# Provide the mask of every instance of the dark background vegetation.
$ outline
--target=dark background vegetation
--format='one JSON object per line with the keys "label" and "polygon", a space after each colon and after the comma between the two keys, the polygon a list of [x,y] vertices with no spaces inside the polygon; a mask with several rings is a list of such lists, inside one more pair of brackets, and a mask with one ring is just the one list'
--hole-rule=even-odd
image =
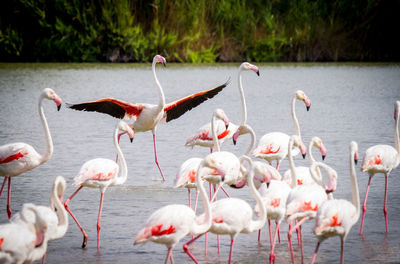
{"label": "dark background vegetation", "polygon": [[0,61],[83,62],[141,62],[150,61],[155,54],[163,54],[168,61],[189,62],[218,62],[247,60],[256,62],[289,61],[400,61],[400,0],[245,0],[150,0],[146,1],[128,0],[5,0],[0,9]]}

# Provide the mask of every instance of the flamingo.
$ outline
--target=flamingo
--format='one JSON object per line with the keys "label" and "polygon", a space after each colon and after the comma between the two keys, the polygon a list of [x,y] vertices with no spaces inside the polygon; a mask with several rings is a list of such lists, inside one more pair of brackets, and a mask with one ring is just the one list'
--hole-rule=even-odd
{"label": "flamingo", "polygon": [[24,143],[12,143],[0,146],[0,176],[4,176],[4,180],[0,190],[0,198],[6,182],[8,179],[7,215],[10,220],[12,212],[10,205],[11,195],[11,177],[18,176],[25,172],[33,169],[44,163],[50,159],[53,153],[53,143],[42,105],[42,99],[53,100],[57,106],[57,110],[60,110],[62,102],[61,98],[50,88],[45,88],[39,96],[38,105],[39,114],[44,131],[46,143],[46,152],[40,155],[31,145]]}
{"label": "flamingo", "polygon": [[158,54],[153,58],[152,69],[153,74],[158,90],[159,101],[157,105],[153,104],[135,104],[112,98],[105,98],[94,101],[86,102],[78,104],[67,104],[68,107],[75,110],[84,111],[93,111],[107,114],[119,119],[126,118],[130,119],[133,115],[135,117],[135,121],[131,126],[135,132],[143,132],[151,130],[153,135],[153,142],[155,158],[155,162],[160,172],[163,182],[165,178],[158,162],[156,143],[156,130],[158,123],[162,120],[168,122],[177,118],[184,114],[186,112],[199,105],[203,102],[215,96],[224,88],[228,85],[229,81],[217,87],[199,92],[180,99],[167,104],[165,102],[165,98],[163,90],[155,72],[155,67],[157,63],[161,63],[166,66],[166,59]]}
{"label": "flamingo", "polygon": [[[110,186],[123,185],[127,178],[127,164],[118,143],[118,132],[121,131],[128,134],[132,143],[134,133],[131,127],[123,121],[120,121],[116,126],[114,134],[114,147],[119,158],[120,165],[110,159],[98,158],[90,160],[83,164],[77,176],[74,177],[74,186],[79,186],[77,190],[65,201],[64,206],[65,208],[73,218],[83,234],[83,239],[82,248],[85,248],[88,236],[80,224],[75,216],[69,208],[69,202],[83,187],[96,188],[100,188],[100,201],[97,224],[97,249],[100,249],[100,230],[101,228],[100,221],[102,210],[104,195],[105,190]],[[119,169],[121,169],[121,174],[118,176]]]}
{"label": "flamingo", "polygon": [[[22,210],[19,214],[20,221],[10,222],[9,223],[0,225],[0,263],[30,263],[41,258],[45,253],[47,249],[47,239],[45,234],[47,229],[46,222],[45,222],[36,206],[30,203],[25,203]],[[25,217],[25,216],[28,211],[32,211],[35,218],[34,224]]]}
{"label": "flamingo", "polygon": [[328,186],[325,186],[322,181],[318,177],[314,169],[310,168],[310,172],[316,184],[296,185],[297,173],[294,166],[293,158],[291,155],[291,150],[292,144],[299,144],[295,142],[300,140],[298,136],[294,135],[289,139],[289,151],[288,155],[292,178],[292,188],[287,198],[286,205],[286,210],[285,217],[288,222],[298,219],[298,223],[293,227],[290,226],[288,233],[288,242],[291,253],[292,263],[294,263],[294,255],[291,240],[291,234],[295,229],[300,228],[300,244],[302,256],[302,264],[303,262],[303,246],[301,240],[301,224],[307,220],[315,218],[316,212],[323,202],[325,202],[328,198],[327,194],[335,191],[337,184],[337,172],[321,162],[322,168],[326,170],[329,181]]}
{"label": "flamingo", "polygon": [[[35,206],[36,213],[29,209],[24,215],[24,219],[21,219],[21,214],[17,214],[11,218],[11,222],[16,223],[23,221],[27,221],[35,225],[37,218],[35,214],[38,213],[46,225],[47,229],[45,234],[47,241],[55,240],[62,238],[65,234],[68,228],[68,216],[66,211],[62,203],[62,198],[66,188],[66,184],[65,180],[62,176],[58,176],[55,180],[52,189],[49,207],[45,206]],[[46,252],[43,256],[43,264],[45,261]]]}
{"label": "flamingo", "polygon": [[[350,176],[352,187],[352,203],[343,199],[336,199],[328,200],[322,204],[320,208],[318,209],[315,223],[314,232],[318,239],[318,241],[311,263],[312,264],[314,263],[321,242],[330,237],[336,236],[340,236],[341,242],[341,264],[344,264],[344,242],[352,226],[358,221],[360,213],[360,199],[354,162],[356,163],[358,158],[358,146],[356,142],[352,141],[350,144]],[[317,162],[313,167],[320,166]]]}
{"label": "flamingo", "polygon": [[[211,211],[209,202],[202,180],[203,175],[208,172],[204,167],[204,161],[202,161],[197,170],[196,185],[199,190],[203,203],[204,211],[205,211],[204,215],[197,216],[193,209],[185,205],[179,204],[173,204],[162,207],[153,213],[148,219],[136,236],[134,241],[134,245],[150,241],[161,244],[166,244],[168,251],[165,261],[166,264],[170,258],[172,263],[174,264],[172,252],[173,248],[183,237],[187,236],[200,234],[205,232],[211,227]],[[191,257],[195,260],[196,264],[197,262],[192,254]]]}
{"label": "flamingo", "polygon": [[[234,198],[225,198],[217,201],[211,204],[212,225],[208,231],[218,235],[230,235],[231,239],[229,258],[228,263],[231,263],[233,250],[234,241],[239,233],[245,233],[247,234],[258,230],[264,226],[266,219],[266,211],[265,206],[262,202],[262,198],[256,189],[253,180],[254,175],[253,164],[250,158],[246,156],[241,156],[241,162],[245,161],[249,163],[248,184],[252,195],[260,209],[260,214],[256,220],[252,220],[253,211],[250,205],[242,199]],[[204,234],[202,234],[187,242],[183,247],[184,251],[197,263],[196,259],[192,255],[188,248],[188,246]]]}
{"label": "flamingo", "polygon": [[388,178],[390,173],[399,165],[400,161],[400,155],[399,132],[398,127],[399,123],[400,107],[400,101],[396,101],[395,104],[394,114],[395,122],[394,132],[395,148],[391,146],[387,145],[376,145],[368,148],[364,155],[361,170],[363,172],[368,172],[369,178],[362,209],[363,209],[361,226],[360,229],[360,234],[362,234],[363,230],[364,223],[366,211],[366,206],[368,194],[370,186],[371,180],[374,174],[379,173],[383,173],[385,176],[385,187],[384,202],[384,206],[383,210],[385,218],[386,232],[389,232],[388,226],[387,213],[387,200]]}
{"label": "flamingo", "polygon": [[[196,145],[210,148],[212,150],[213,145],[212,136],[211,123],[207,123],[200,128],[195,135],[192,136],[187,139],[185,146],[191,146],[192,148]],[[251,70],[255,72],[259,77],[259,71],[258,67],[254,65],[247,62],[243,62],[240,66],[238,72],[238,84],[239,92],[241,100],[242,108],[242,118],[241,125],[245,125],[247,118],[247,112],[245,98],[243,89],[242,84],[242,79],[241,74],[243,70]],[[220,145],[232,137],[235,131],[237,131],[238,127],[235,123],[229,123],[229,127],[225,128],[220,120],[216,126],[216,130],[219,142]]]}
{"label": "flamingo", "polygon": [[[319,149],[322,157],[322,160],[324,160],[326,156],[326,149],[322,141],[319,137],[313,137],[308,146],[308,156],[310,163],[310,165],[314,163],[316,161],[312,154],[312,147]],[[300,166],[296,166],[295,169],[297,173],[296,174],[297,178],[296,179],[296,185],[309,184],[313,184],[314,182],[309,171],[309,167]],[[284,174],[283,180],[284,179],[289,185],[293,185],[291,183],[292,176],[291,178],[291,171],[289,168]],[[317,173],[320,178],[320,174],[318,169]]]}
{"label": "flamingo", "polygon": [[[253,156],[259,158],[265,159],[271,164],[273,160],[277,160],[276,168],[279,169],[280,162],[288,155],[288,151],[287,147],[290,136],[281,132],[272,132],[270,133],[264,134],[261,138],[257,147],[253,152]],[[301,140],[301,135],[299,123],[295,113],[295,106],[296,100],[303,101],[306,106],[307,112],[312,104],[306,94],[302,90],[297,90],[292,100],[291,109],[292,118],[295,126],[296,134]],[[300,153],[296,151],[291,154],[296,155]]]}

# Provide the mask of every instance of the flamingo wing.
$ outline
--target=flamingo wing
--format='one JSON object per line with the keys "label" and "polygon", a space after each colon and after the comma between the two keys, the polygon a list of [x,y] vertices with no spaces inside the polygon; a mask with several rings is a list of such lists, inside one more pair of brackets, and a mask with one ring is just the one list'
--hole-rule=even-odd
{"label": "flamingo wing", "polygon": [[93,111],[107,114],[112,116],[116,118],[120,118],[121,119],[125,117],[129,118],[133,116],[137,117],[142,111],[144,106],[141,104],[134,104],[122,101],[117,99],[111,98],[104,98],[94,101],[86,102],[78,104],[67,104],[67,108],[68,107],[75,110],[84,111]]}
{"label": "flamingo wing", "polygon": [[179,117],[188,111],[204,102],[205,101],[212,98],[220,92],[224,88],[230,83],[230,77],[225,83],[217,87],[190,95],[165,105],[164,109],[166,121],[166,123]]}

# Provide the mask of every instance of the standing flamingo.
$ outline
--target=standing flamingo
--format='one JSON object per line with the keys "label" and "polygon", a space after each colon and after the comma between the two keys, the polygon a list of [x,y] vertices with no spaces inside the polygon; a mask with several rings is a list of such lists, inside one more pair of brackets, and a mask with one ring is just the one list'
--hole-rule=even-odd
{"label": "standing flamingo", "polygon": [[[246,156],[242,156],[240,161],[245,161],[249,163],[248,184],[252,195],[260,209],[260,214],[256,220],[252,219],[253,215],[253,211],[250,205],[242,199],[234,198],[225,198],[217,201],[211,204],[212,223],[209,232],[221,235],[231,235],[231,243],[228,263],[231,263],[233,250],[234,241],[239,233],[250,233],[258,230],[264,226],[266,219],[266,211],[260,195],[256,189],[253,181],[254,173],[252,160]],[[202,234],[187,242],[183,247],[184,251],[197,263],[197,262],[190,252],[188,246],[204,234]]]}
{"label": "standing flamingo", "polygon": [[[45,220],[42,218],[40,213],[35,205],[26,202],[23,206],[22,211],[18,213],[20,221],[12,222],[0,225],[0,263],[30,263],[43,257],[47,249],[47,239],[45,234],[47,227]],[[34,224],[24,216],[29,212],[27,211],[32,211],[34,216]]]}
{"label": "standing flamingo", "polygon": [[[308,184],[312,184],[315,182],[314,181],[311,176],[309,169],[309,167],[302,166],[299,166],[295,167],[297,179],[296,177],[296,185]],[[313,137],[308,146],[308,157],[311,165],[316,161],[312,154],[312,147],[319,149],[322,157],[322,160],[324,160],[326,156],[326,149],[322,141],[319,137]],[[291,171],[289,168],[284,174],[284,175],[283,179],[290,185],[292,185],[291,181],[292,179],[291,175]],[[320,173],[318,169],[317,173],[320,178]]]}
{"label": "standing flamingo", "polygon": [[[192,136],[187,139],[185,146],[189,146],[193,147],[196,145],[206,147],[212,149],[213,145],[212,136],[211,123],[207,123],[200,128],[195,135]],[[247,62],[243,62],[239,67],[238,76],[238,84],[239,92],[241,100],[242,108],[242,118],[241,125],[246,124],[247,118],[247,112],[245,98],[243,89],[242,84],[242,79],[241,74],[243,70],[251,70],[255,72],[259,77],[259,71],[258,67]],[[219,142],[220,145],[229,139],[233,137],[234,132],[237,131],[238,127],[235,123],[229,123],[229,126],[225,129],[221,121],[217,121],[216,130]]]}
{"label": "standing flamingo", "polygon": [[[257,147],[253,152],[254,157],[265,159],[271,164],[273,160],[277,160],[276,168],[279,169],[280,162],[288,155],[288,151],[287,147],[290,136],[281,132],[272,132],[266,134],[262,136]],[[306,94],[302,90],[297,90],[292,100],[291,108],[291,112],[297,136],[301,138],[300,128],[298,120],[295,113],[295,106],[296,100],[303,101],[306,106],[307,112],[312,104]],[[296,155],[300,152],[296,151],[291,154]]]}
{"label": "standing flamingo", "polygon": [[108,114],[116,118],[130,118],[134,116],[135,120],[132,126],[135,132],[143,132],[151,130],[153,135],[153,141],[155,158],[155,162],[160,172],[163,181],[165,181],[163,173],[159,165],[157,157],[156,140],[156,128],[158,123],[162,120],[168,122],[177,118],[208,99],[212,98],[228,85],[229,80],[224,84],[214,88],[196,93],[172,102],[168,104],[165,103],[165,98],[163,90],[159,82],[155,72],[155,67],[157,63],[161,63],[166,66],[166,59],[158,54],[153,58],[152,69],[155,81],[158,88],[159,101],[157,105],[151,104],[135,104],[126,102],[112,98],[105,98],[94,101],[77,104],[69,104],[68,107],[76,110],[85,111],[94,111]]}
{"label": "standing flamingo", "polygon": [[[173,248],[183,237],[187,236],[200,234],[205,232],[211,227],[211,211],[208,199],[202,180],[202,176],[208,171],[204,169],[204,161],[200,163],[197,171],[196,184],[202,198],[205,215],[197,216],[196,215],[193,209],[185,205],[175,204],[164,206],[153,213],[146,222],[135,238],[134,245],[150,241],[161,244],[165,244],[168,248],[168,252],[165,260],[165,264],[171,259],[171,263],[174,263],[172,252]],[[196,259],[191,255],[191,256],[197,264]]]}
{"label": "standing flamingo", "polygon": [[[127,178],[127,165],[124,157],[118,142],[118,132],[121,131],[128,134],[132,143],[134,133],[131,127],[123,121],[120,121],[117,125],[114,134],[114,144],[116,152],[119,158],[120,166],[115,162],[109,159],[99,158],[90,160],[83,164],[77,176],[75,176],[73,185],[77,186],[79,185],[78,189],[68,198],[64,204],[65,208],[70,214],[75,221],[82,232],[83,238],[82,248],[85,248],[87,241],[87,235],[75,216],[69,208],[69,202],[83,187],[96,188],[100,188],[100,201],[97,224],[97,248],[100,249],[100,221],[102,210],[104,194],[105,190],[110,186],[123,185]],[[118,172],[121,167],[121,173],[118,177]]]}
{"label": "standing flamingo", "polygon": [[8,218],[11,218],[12,211],[10,206],[11,194],[11,177],[17,176],[25,172],[33,169],[44,163],[50,159],[53,153],[53,144],[49,128],[44,113],[42,106],[43,99],[53,100],[57,106],[57,110],[60,110],[62,102],[59,96],[50,88],[45,88],[39,96],[38,105],[39,114],[44,131],[46,143],[46,150],[44,154],[39,154],[32,146],[25,143],[12,143],[0,146],[0,176],[4,176],[4,180],[0,190],[0,198],[7,179],[8,181],[8,186],[7,209]]}
{"label": "standing flamingo", "polygon": [[[358,150],[358,146],[356,142],[352,141],[350,144],[350,176],[352,187],[352,203],[343,199],[334,199],[324,202],[318,210],[315,223],[314,232],[318,239],[318,241],[311,263],[312,264],[314,263],[321,242],[330,237],[335,236],[340,236],[341,242],[341,264],[344,264],[344,242],[352,226],[358,221],[360,213],[360,200],[355,167],[354,163],[357,162],[358,156],[357,152]],[[318,166],[318,164],[314,164],[314,166]]]}
{"label": "standing flamingo", "polygon": [[384,206],[383,210],[385,218],[386,232],[389,232],[388,226],[387,213],[387,200],[388,178],[390,173],[399,165],[400,161],[400,155],[399,132],[398,127],[399,123],[400,107],[400,101],[395,101],[395,108],[394,112],[395,124],[394,131],[395,149],[391,146],[387,145],[376,145],[371,147],[367,149],[364,156],[361,169],[362,172],[368,172],[369,178],[364,201],[362,209],[363,209],[361,226],[360,229],[360,235],[363,231],[364,222],[365,218],[366,208],[367,199],[371,181],[373,175],[377,173],[383,173],[385,176],[385,187],[384,202]]}
{"label": "standing flamingo", "polygon": [[[34,212],[31,210],[27,210],[24,214],[24,219],[21,219],[21,214],[18,214],[12,217],[11,222],[16,223],[23,221],[27,221],[33,224],[36,224],[36,213],[39,214],[41,219],[46,223],[47,229],[45,235],[48,241],[54,240],[62,238],[65,234],[68,228],[68,216],[66,211],[62,203],[62,199],[66,188],[66,184],[65,180],[62,176],[58,176],[55,180],[52,189],[50,201],[50,206],[35,206],[36,212]],[[44,264],[46,254],[44,254],[43,259]]]}
{"label": "standing flamingo", "polygon": [[329,181],[328,186],[325,186],[315,173],[316,168],[311,167],[310,172],[316,184],[296,185],[297,173],[294,166],[293,158],[291,155],[291,145],[300,139],[295,135],[289,139],[289,152],[288,157],[291,170],[292,180],[292,188],[288,196],[286,203],[286,213],[285,217],[288,222],[298,219],[298,223],[293,227],[290,226],[288,233],[288,242],[291,253],[292,263],[294,263],[294,255],[291,240],[291,234],[295,229],[300,228],[299,232],[300,234],[300,243],[302,259],[302,264],[304,261],[303,248],[301,234],[301,224],[307,220],[315,218],[318,209],[328,198],[327,194],[335,191],[337,183],[337,172],[321,162],[321,166],[326,170]]}

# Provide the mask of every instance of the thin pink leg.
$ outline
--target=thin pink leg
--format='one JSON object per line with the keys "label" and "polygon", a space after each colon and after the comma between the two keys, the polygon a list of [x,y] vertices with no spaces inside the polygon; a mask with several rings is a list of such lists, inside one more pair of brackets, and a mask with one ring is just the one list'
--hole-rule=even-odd
{"label": "thin pink leg", "polygon": [[217,242],[218,256],[220,253],[220,235],[217,235]]}
{"label": "thin pink leg", "polygon": [[387,198],[388,182],[388,176],[389,176],[386,172],[385,174],[385,187],[384,202],[384,206],[383,210],[385,218],[386,230],[386,232],[389,232],[388,228],[387,211]]}
{"label": "thin pink leg", "polygon": [[156,165],[157,165],[162,177],[162,180],[165,181],[165,179],[162,171],[159,165],[158,159],[157,156],[156,139],[156,135],[154,130],[153,132],[153,141],[154,149],[155,157],[155,161]]}
{"label": "thin pink leg", "polygon": [[83,239],[82,248],[85,248],[87,243],[87,237],[88,237],[82,226],[81,226],[79,222],[75,216],[69,208],[69,205],[68,205],[70,201],[83,187],[84,186],[80,186],[66,201],[64,204],[65,209],[66,209],[77,224],[81,231],[83,235]]}
{"label": "thin pink leg", "polygon": [[7,211],[8,217],[10,220],[12,212],[10,205],[11,195],[11,177],[8,177],[8,190],[7,205]]}
{"label": "thin pink leg", "polygon": [[258,236],[258,243],[260,243],[261,231],[261,229],[259,229]]}
{"label": "thin pink leg", "polygon": [[269,218],[268,220],[268,226],[269,234],[270,246],[272,250],[272,237],[271,226],[271,222]]}
{"label": "thin pink leg", "polygon": [[361,235],[363,231],[363,227],[365,218],[365,214],[367,209],[366,208],[367,199],[370,186],[372,175],[369,175],[369,178],[367,187],[364,200],[363,206],[362,210],[363,208],[362,220],[360,230],[360,235]]}
{"label": "thin pink leg", "polygon": [[102,210],[103,205],[104,193],[105,192],[101,192],[100,201],[98,216],[97,225],[97,249],[99,249],[100,245],[100,233],[101,227],[100,222]]}
{"label": "thin pink leg", "polygon": [[169,259],[170,259],[170,258],[172,251],[172,249],[174,248],[170,247],[169,246],[166,258],[164,264],[167,264]]}
{"label": "thin pink leg", "polygon": [[45,264],[46,254],[47,253],[45,253],[42,258],[42,264]]}
{"label": "thin pink leg", "polygon": [[342,236],[341,239],[341,264],[344,264],[344,240]]}
{"label": "thin pink leg", "polygon": [[194,208],[194,212],[196,213],[198,201],[199,192],[197,189],[196,193],[195,204]]}
{"label": "thin pink leg", "polygon": [[280,234],[279,225],[278,221],[275,221],[278,234],[278,239],[279,245],[281,243]]}
{"label": "thin pink leg", "polygon": [[203,234],[205,233],[201,234],[192,239],[183,245],[183,249],[196,264],[198,264],[198,262],[191,252],[189,250],[188,246],[191,244],[203,235],[205,235]]}
{"label": "thin pink leg", "polygon": [[[298,241],[299,246],[300,244],[300,237],[299,228],[296,228],[296,232]],[[296,227],[298,222],[296,219],[295,222]]]}
{"label": "thin pink leg", "polygon": [[231,242],[230,250],[228,264],[231,264],[232,257],[233,251],[234,239],[232,239]]}
{"label": "thin pink leg", "polygon": [[0,198],[3,190],[8,177],[9,176],[5,176],[4,179],[3,183],[0,190]]}
{"label": "thin pink leg", "polygon": [[225,187],[224,189],[222,185],[221,188],[229,199],[230,197],[230,196],[225,189]]}
{"label": "thin pink leg", "polygon": [[170,258],[171,264],[174,264],[173,253],[171,250]]}
{"label": "thin pink leg", "polygon": [[277,162],[276,169],[279,170],[280,163],[279,160]]}
{"label": "thin pink leg", "polygon": [[206,257],[207,255],[208,241],[208,232],[206,232],[205,235],[205,253],[204,253]]}
{"label": "thin pink leg", "polygon": [[314,264],[317,254],[319,247],[321,243],[319,240],[318,242],[315,249],[312,259],[311,264]]}
{"label": "thin pink leg", "polygon": [[302,229],[300,224],[299,229],[300,237],[300,241],[301,257],[301,263],[304,264],[304,256],[302,236]]}
{"label": "thin pink leg", "polygon": [[190,188],[188,188],[188,193],[189,207],[192,208],[191,205],[191,195]]}
{"label": "thin pink leg", "polygon": [[229,195],[224,188],[222,186],[223,183],[220,183],[215,191],[213,196],[211,200],[211,202],[214,202],[216,200],[217,194],[220,188],[221,189],[222,189],[229,199],[230,197]]}
{"label": "thin pink leg", "polygon": [[273,240],[271,249],[270,254],[270,264],[275,263],[275,258],[276,256],[274,252],[275,245],[277,236],[279,232],[279,222],[276,222],[276,227]]}
{"label": "thin pink leg", "polygon": [[[294,255],[293,248],[291,240],[291,234],[292,233],[288,232],[288,245],[290,250],[292,263],[294,264]],[[289,225],[289,230],[293,229],[292,228],[292,220]]]}

